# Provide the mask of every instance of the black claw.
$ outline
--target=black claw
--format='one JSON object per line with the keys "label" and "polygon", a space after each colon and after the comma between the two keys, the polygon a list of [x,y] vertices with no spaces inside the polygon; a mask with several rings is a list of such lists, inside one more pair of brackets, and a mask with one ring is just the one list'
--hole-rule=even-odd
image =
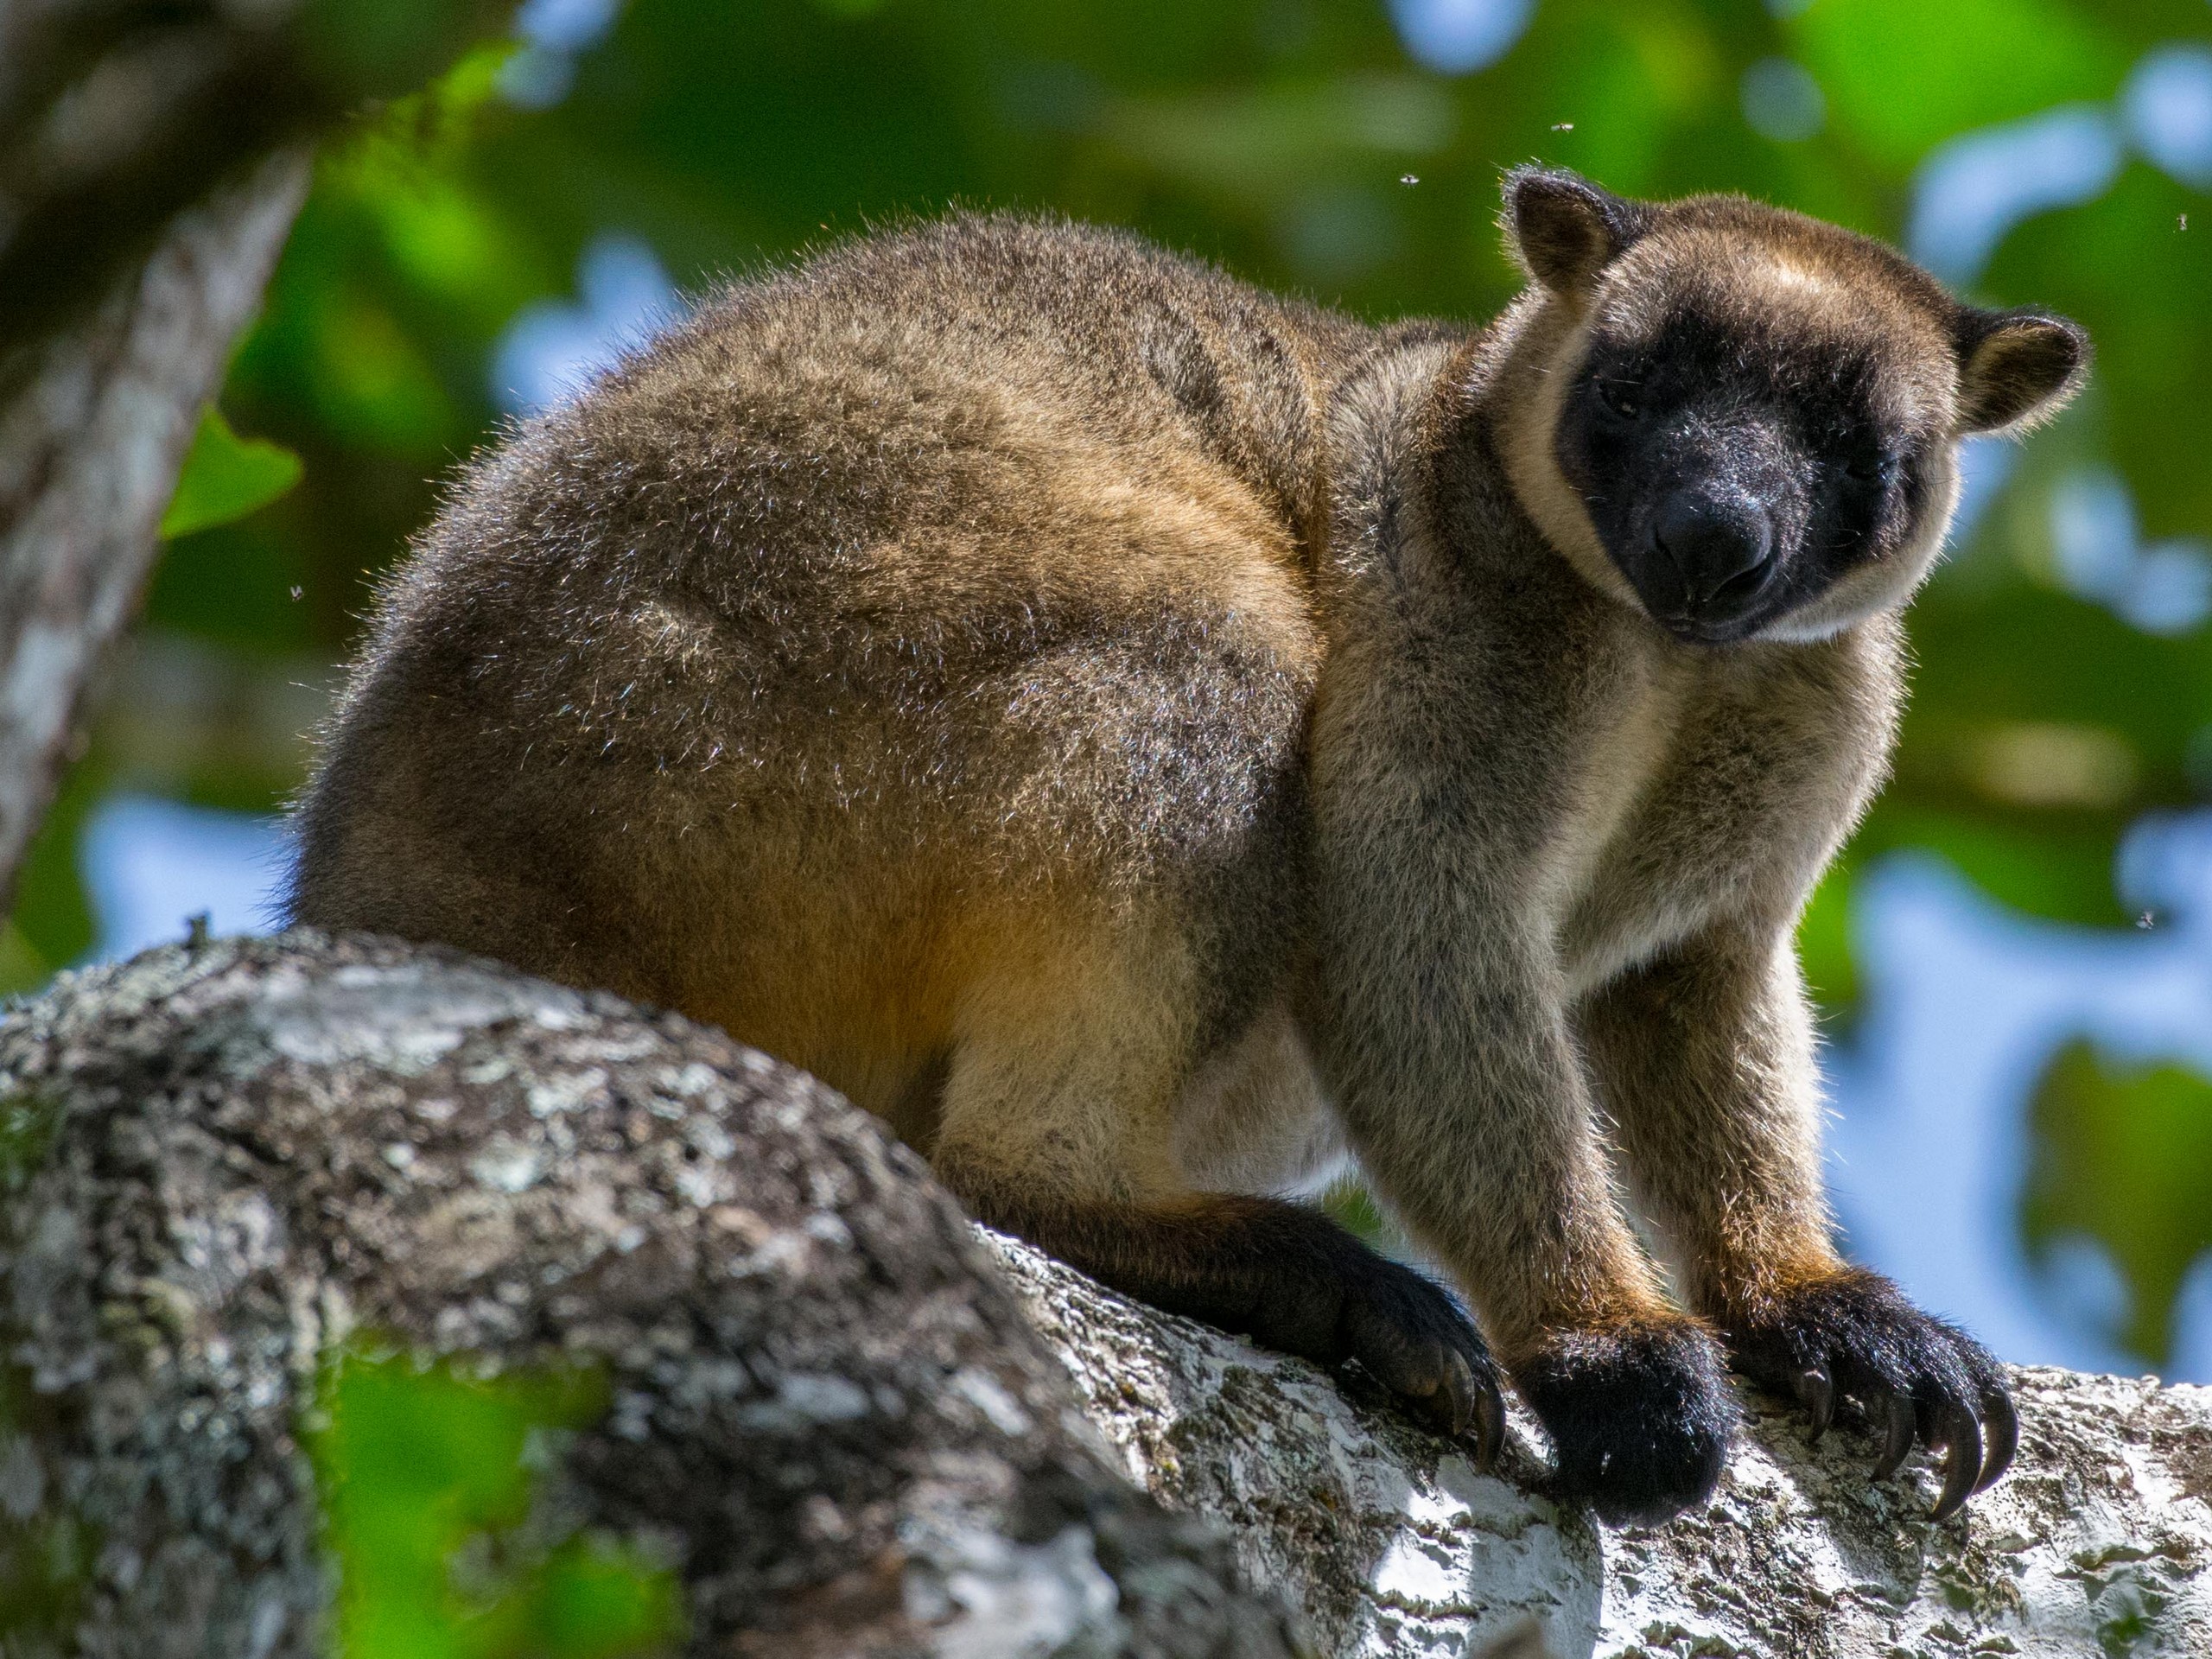
{"label": "black claw", "polygon": [[1916,1412],[1911,1400],[1902,1394],[1891,1393],[1885,1396],[1886,1433],[1885,1448],[1871,1478],[1877,1484],[1887,1481],[1900,1470],[1913,1447],[1916,1433]]}
{"label": "black claw", "polygon": [[1506,1421],[1504,1401],[1494,1378],[1485,1376],[1478,1379],[1475,1398],[1477,1465],[1484,1473],[1494,1471],[1503,1446]]}
{"label": "black claw", "polygon": [[1947,1451],[1942,1492],[1931,1515],[1934,1521],[1943,1522],[1957,1512],[1974,1490],[1984,1464],[1984,1444],[1980,1424],[1963,1405],[1955,1404],[1946,1409],[1943,1438]]}
{"label": "black claw", "polygon": [[[1380,1385],[1398,1397],[1403,1408],[1446,1438],[1462,1438],[1478,1419],[1482,1391],[1495,1389],[1492,1367],[1480,1335],[1450,1292],[1411,1268],[1380,1257],[1346,1236],[1334,1243],[1335,1316],[1325,1353],[1307,1355],[1325,1365],[1354,1358]],[[1301,1351],[1276,1338],[1274,1344]]]}
{"label": "black claw", "polygon": [[1443,1357],[1441,1382],[1429,1408],[1443,1434],[1456,1440],[1465,1433],[1474,1414],[1475,1382],[1465,1358],[1456,1352],[1447,1351]]}
{"label": "black claw", "polygon": [[1737,1365],[1757,1382],[1794,1397],[1808,1414],[1815,1439],[1829,1424],[1841,1398],[1862,1408],[1882,1447],[1872,1478],[1885,1482],[1899,1471],[1917,1443],[1945,1452],[1938,1519],[1957,1513],[1966,1498],[1993,1484],[2010,1467],[2020,1433],[2003,1368],[1978,1342],[1955,1326],[1915,1308],[1891,1283],[1869,1270],[1852,1268],[1792,1289],[1759,1313],[1726,1327]]}
{"label": "black claw", "polygon": [[2017,1413],[2009,1395],[2001,1385],[1986,1389],[1982,1399],[1985,1452],[1983,1465],[1974,1491],[1979,1492],[1993,1484],[2012,1464],[2018,1444],[2018,1425]]}
{"label": "black claw", "polygon": [[1832,1379],[1824,1366],[1814,1365],[1799,1371],[1795,1382],[1795,1395],[1808,1412],[1811,1421],[1811,1440],[1818,1441],[1832,1424],[1835,1395]]}

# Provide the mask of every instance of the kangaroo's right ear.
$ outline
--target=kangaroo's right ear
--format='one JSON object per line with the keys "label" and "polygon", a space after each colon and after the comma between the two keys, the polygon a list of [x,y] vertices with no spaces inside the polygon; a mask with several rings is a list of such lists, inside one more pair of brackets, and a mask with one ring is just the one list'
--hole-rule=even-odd
{"label": "kangaroo's right ear", "polygon": [[1643,234],[1649,225],[1649,210],[1642,205],[1612,194],[1570,171],[1528,165],[1512,170],[1504,179],[1502,223],[1510,248],[1530,275],[1559,296],[1579,302],[1590,293],[1603,269]]}
{"label": "kangaroo's right ear", "polygon": [[1993,311],[1963,307],[1956,330],[1961,354],[1961,430],[1966,432],[2015,432],[2042,423],[2070,400],[2086,379],[2092,352],[2087,332],[2068,318],[2031,309]]}

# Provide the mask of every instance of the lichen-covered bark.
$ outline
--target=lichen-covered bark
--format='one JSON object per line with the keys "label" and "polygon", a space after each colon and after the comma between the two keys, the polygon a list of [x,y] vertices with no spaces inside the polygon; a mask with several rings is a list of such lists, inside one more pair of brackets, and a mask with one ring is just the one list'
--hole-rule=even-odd
{"label": "lichen-covered bark", "polygon": [[1162,1510],[1122,1478],[1074,1406],[1070,1385],[951,1203],[876,1125],[810,1078],[690,1023],[435,950],[302,934],[168,949],[68,980],[0,1025],[0,1125],[8,1187],[0,1211],[0,1313],[9,1432],[0,1448],[0,1592],[5,1652],[230,1658],[323,1652],[331,1587],[317,1548],[314,1478],[298,1437],[316,1370],[340,1344],[375,1341],[499,1369],[582,1360],[605,1370],[611,1408],[572,1441],[541,1500],[551,1513],[658,1551],[681,1567],[697,1653],[772,1656],[1117,1654],[1262,1658],[1289,1650],[1273,1605],[1235,1589],[1218,1529]]}
{"label": "lichen-covered bark", "polygon": [[272,1656],[326,1650],[332,1581],[317,1549],[315,1478],[298,1438],[319,1364],[373,1342],[498,1369],[582,1359],[604,1370],[611,1406],[567,1446],[539,1497],[547,1526],[599,1528],[675,1561],[690,1593],[695,1652],[787,1659],[855,1656],[1286,1656],[1286,1605],[1326,1656],[1694,1656],[2205,1655],[2212,1640],[2212,1391],[2034,1370],[2016,1374],[2026,1433],[2012,1476],[1942,1527],[1927,1522],[1931,1478],[1871,1487],[1872,1446],[1847,1431],[1813,1448],[1801,1423],[1758,1402],[1716,1502],[1660,1529],[1604,1529],[1543,1497],[1541,1443],[1521,1416],[1496,1477],[1403,1417],[1376,1390],[1125,1300],[1018,1243],[974,1232],[914,1158],[820,1084],[690,1023],[435,950],[302,934],[166,950],[64,982],[0,1025],[0,1655]]}
{"label": "lichen-covered bark", "polygon": [[1541,1497],[1541,1443],[1532,1419],[1517,1411],[1497,1478],[1477,1473],[1462,1452],[1416,1427],[1356,1376],[1332,1381],[1307,1365],[1119,1298],[1020,1243],[994,1237],[994,1249],[1134,1475],[1166,1501],[1227,1522],[1247,1573],[1290,1595],[1322,1651],[1350,1659],[1412,1659],[1472,1651],[1533,1615],[1557,1659],[1744,1655],[1779,1659],[1916,1659],[1999,1654],[2112,1659],[2212,1655],[2212,1389],[2031,1368],[2013,1372],[2024,1432],[2010,1477],[1942,1526],[1926,1520],[1937,1483],[1923,1464],[1888,1488],[1866,1480],[1878,1451],[1865,1435],[1840,1431],[1811,1446],[1802,1419],[1747,1393],[1748,1426],[1713,1503],[1659,1529],[1606,1529]]}

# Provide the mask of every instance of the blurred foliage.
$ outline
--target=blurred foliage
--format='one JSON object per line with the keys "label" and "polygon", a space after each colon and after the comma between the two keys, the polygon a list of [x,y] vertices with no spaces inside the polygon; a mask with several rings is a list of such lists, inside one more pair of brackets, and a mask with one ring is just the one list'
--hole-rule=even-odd
{"label": "blurred foliage", "polygon": [[345,1659],[608,1659],[666,1651],[681,1637],[679,1592],[671,1572],[617,1544],[549,1529],[547,1514],[532,1510],[540,1473],[556,1460],[561,1439],[604,1408],[604,1385],[591,1373],[556,1373],[479,1380],[450,1368],[424,1368],[403,1358],[346,1354],[325,1371],[310,1446],[326,1512],[328,1546],[339,1570],[339,1650]]}
{"label": "blurred foliage", "polygon": [[[499,96],[503,48],[487,48],[333,150],[223,397],[232,419],[303,458],[302,485],[247,520],[179,536],[148,601],[148,623],[283,672],[322,674],[344,654],[372,578],[431,512],[439,479],[493,429],[489,361],[500,332],[525,305],[568,296],[581,251],[607,231],[641,237],[690,288],[788,257],[831,237],[954,202],[1046,209],[1136,226],[1275,287],[1299,289],[1370,315],[1491,313],[1513,286],[1492,223],[1499,169],[1532,156],[1575,166],[1624,191],[1740,188],[1880,234],[1899,233],[1914,164],[1944,139],[2066,101],[2110,100],[2146,48],[2209,32],[2196,1],[1822,0],[1785,18],[1750,0],[1546,0],[1525,37],[1488,71],[1446,79],[1411,62],[1377,0],[1139,0],[1113,10],[986,0],[888,0],[874,5],[637,0],[550,109],[523,110]],[[2031,219],[2005,242],[1975,298],[2060,306],[2088,323],[2101,349],[2094,393],[2056,429],[2032,440],[2004,499],[1914,613],[1920,672],[1895,779],[1854,847],[1854,867],[1899,846],[1935,848],[2006,903],[2051,918],[2119,924],[2110,868],[2117,834],[2144,809],[2195,799],[2212,725],[2212,639],[2146,635],[2055,580],[2046,510],[2055,480],[2085,461],[2117,464],[2152,537],[2212,531],[2212,400],[2184,395],[2212,377],[2212,236],[2176,230],[2198,195],[2138,159],[2098,200]],[[1745,124],[1738,88],[1751,64],[1780,54],[1802,60],[1826,96],[1826,127],[1801,143],[1761,138]],[[83,948],[77,906],[29,893],[0,962],[21,982]],[[1848,1002],[1847,871],[1816,906],[1807,942],[1812,979],[1833,1001]],[[272,806],[296,781],[297,751],[277,752],[243,792]],[[37,882],[66,880],[67,855],[42,859]]]}
{"label": "blurred foliage", "polygon": [[2063,102],[2110,98],[2131,61],[2129,30],[2118,14],[2131,9],[2154,28],[2161,9],[2168,24],[2201,31],[2202,19],[2184,16],[2183,8],[2082,6],[2056,0],[1951,0],[1935,7],[1920,0],[1830,0],[1805,9],[1788,32],[1825,93],[1836,123],[1853,147],[1888,172],[1908,170],[1936,142],[1967,130],[2017,118]]}
{"label": "blurred foliage", "polygon": [[1320,1207],[1334,1220],[1363,1240],[1389,1254],[1404,1254],[1407,1242],[1363,1182],[1355,1175],[1344,1175],[1333,1181],[1319,1198]]}
{"label": "blurred foliage", "polygon": [[[2171,1356],[2174,1299],[2193,1263],[2212,1243],[2212,1082],[2171,1063],[2138,1066],[2112,1065],[2087,1043],[2075,1041],[2060,1051],[2031,1095],[2034,1150],[2024,1216],[2031,1248],[2045,1260],[2060,1243],[2087,1237],[2110,1256],[2130,1293],[2123,1323],[2108,1335],[2152,1365],[2164,1364]],[[2115,1192],[2132,1195],[2128,1204],[2107,1202]]]}
{"label": "blurred foliage", "polygon": [[[1904,229],[1915,168],[1947,140],[2067,103],[2109,106],[2146,50],[2212,33],[2202,0],[1541,0],[1527,35],[1489,69],[1445,77],[1411,59],[1379,0],[634,0],[600,45],[484,48],[329,149],[265,304],[221,396],[228,419],[304,463],[298,485],[236,521],[179,529],[146,601],[146,630],[35,852],[0,950],[0,988],[31,984],[88,947],[92,929],[73,860],[86,810],[116,787],[267,810],[298,785],[303,728],[353,639],[372,579],[401,554],[454,465],[497,432],[491,366],[502,332],[525,307],[570,299],[583,251],[610,232],[643,239],[687,289],[789,259],[830,239],[954,203],[1050,211],[1135,227],[1254,279],[1378,317],[1494,313],[1515,286],[1494,226],[1499,172],[1531,157],[1572,166],[1630,194],[1738,189],[1896,240]],[[1971,298],[2058,307],[2088,325],[2100,349],[2092,391],[2058,425],[2029,440],[2001,493],[1912,612],[1917,677],[1892,784],[1809,908],[1802,935],[1808,980],[1840,1014],[1858,991],[1848,940],[1855,874],[1896,849],[1931,848],[2018,910],[2094,925],[2122,922],[2111,873],[2118,835],[2142,814],[2212,793],[2212,630],[2158,637],[2068,589],[2050,532],[2052,497],[2075,468],[2116,467],[2149,541],[2212,532],[2212,202],[2131,152],[2112,188],[2086,204],[2031,217],[2004,240]],[[343,1370],[321,1452],[340,1494],[332,1535],[353,1569],[347,1614],[359,1653],[584,1652],[552,1646],[564,1596],[642,1618],[655,1603],[631,1567],[575,1546],[468,1590],[450,1576],[456,1547],[510,1535],[524,1509],[526,1421],[575,1420],[505,1387],[360,1365]],[[2101,1240],[2133,1285],[2132,1345],[2158,1357],[2180,1268],[2205,1244],[2206,1085],[2178,1071],[2122,1075],[2074,1049],[2037,1094],[2028,1234],[2037,1249],[2076,1234]],[[1746,72],[1779,56],[1810,71],[1825,116],[1801,142],[1760,137],[1745,116]],[[1356,1224],[1382,1224],[1361,1194],[1332,1200]]]}

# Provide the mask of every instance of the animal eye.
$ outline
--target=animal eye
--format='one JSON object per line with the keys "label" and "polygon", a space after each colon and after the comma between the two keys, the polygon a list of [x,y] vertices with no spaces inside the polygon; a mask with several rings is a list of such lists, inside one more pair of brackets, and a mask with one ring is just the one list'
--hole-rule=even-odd
{"label": "animal eye", "polygon": [[1887,481],[1893,476],[1899,464],[1897,457],[1886,452],[1872,451],[1858,454],[1847,461],[1845,469],[1849,476],[1862,482]]}
{"label": "animal eye", "polygon": [[1600,378],[1595,383],[1600,399],[1611,412],[1622,419],[1634,419],[1641,413],[1642,406],[1638,396],[1638,389],[1632,385]]}

